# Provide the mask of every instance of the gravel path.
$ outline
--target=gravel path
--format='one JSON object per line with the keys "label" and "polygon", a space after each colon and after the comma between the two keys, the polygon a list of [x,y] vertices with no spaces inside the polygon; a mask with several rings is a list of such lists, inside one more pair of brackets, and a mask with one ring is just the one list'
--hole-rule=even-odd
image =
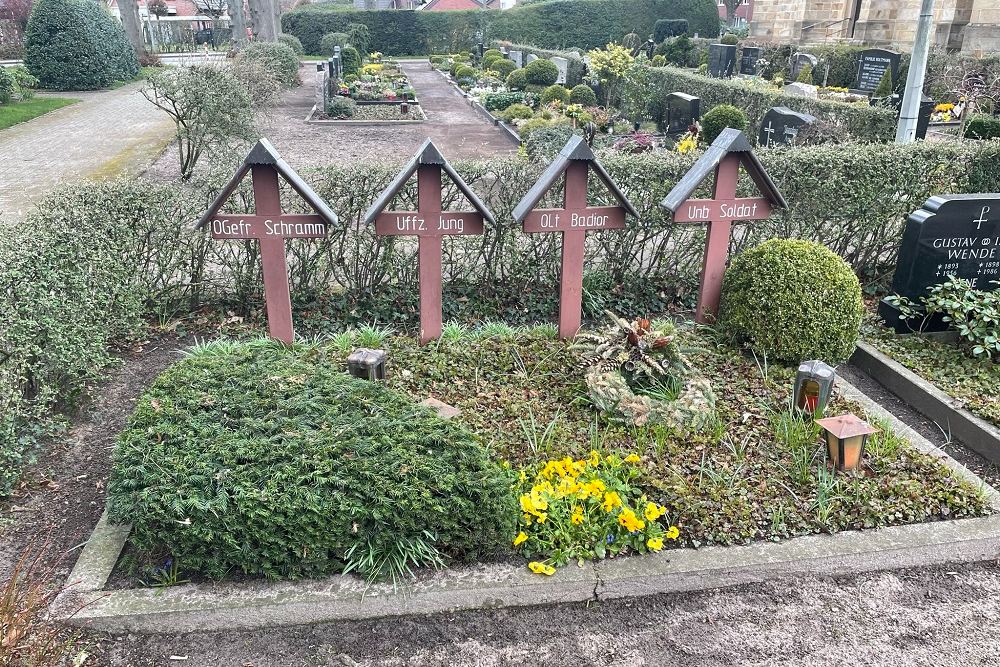
{"label": "gravel path", "polygon": [[124,171],[132,173],[140,171],[153,161],[172,134],[173,126],[168,118],[145,99],[139,91],[141,83],[134,83],[112,91],[59,93],[63,97],[80,98],[80,102],[0,131],[0,221],[0,225],[16,223],[37,199],[59,185],[90,177],[108,177]]}

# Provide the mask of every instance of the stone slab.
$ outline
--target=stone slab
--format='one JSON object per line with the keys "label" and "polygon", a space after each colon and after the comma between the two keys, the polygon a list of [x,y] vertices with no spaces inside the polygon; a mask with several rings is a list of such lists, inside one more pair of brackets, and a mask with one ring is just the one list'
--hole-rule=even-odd
{"label": "stone slab", "polygon": [[436,411],[439,416],[444,419],[451,419],[462,414],[460,409],[432,397],[429,397],[420,402],[420,405],[430,408]]}
{"label": "stone slab", "polygon": [[859,342],[850,362],[862,370],[913,408],[933,421],[946,432],[990,460],[1000,463],[1000,429],[964,409],[958,401],[867,343]]}

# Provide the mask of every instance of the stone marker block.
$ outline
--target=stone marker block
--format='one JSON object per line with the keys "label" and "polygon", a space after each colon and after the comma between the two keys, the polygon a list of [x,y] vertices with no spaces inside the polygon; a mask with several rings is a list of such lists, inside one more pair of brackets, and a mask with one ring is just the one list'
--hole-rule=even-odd
{"label": "stone marker block", "polygon": [[462,414],[461,410],[437,399],[430,397],[420,402],[420,405],[431,408],[436,411],[441,418],[446,419],[451,419]]}

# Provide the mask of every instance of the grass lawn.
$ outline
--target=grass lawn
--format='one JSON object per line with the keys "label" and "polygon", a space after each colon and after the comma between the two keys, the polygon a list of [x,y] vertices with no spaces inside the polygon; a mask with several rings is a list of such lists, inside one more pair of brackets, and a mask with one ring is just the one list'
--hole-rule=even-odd
{"label": "grass lawn", "polygon": [[964,402],[965,408],[982,418],[1000,427],[1000,365],[984,358],[975,358],[968,354],[960,344],[938,340],[915,334],[897,334],[883,325],[881,319],[872,314],[867,318],[863,328],[864,340],[954,398]]}
{"label": "grass lawn", "polygon": [[80,99],[56,97],[36,97],[29,100],[0,106],[0,130],[5,129],[19,123],[25,122],[49,112],[75,103]]}

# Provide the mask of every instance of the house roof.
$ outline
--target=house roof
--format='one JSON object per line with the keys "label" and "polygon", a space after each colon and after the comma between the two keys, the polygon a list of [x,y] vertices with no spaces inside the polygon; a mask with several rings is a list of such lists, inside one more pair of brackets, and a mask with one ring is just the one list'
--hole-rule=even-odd
{"label": "house roof", "polygon": [[516,222],[522,222],[556,181],[566,170],[572,161],[580,161],[587,162],[591,168],[605,184],[611,193],[628,213],[638,217],[638,212],[610,176],[581,136],[575,134],[568,142],[514,209],[513,216]]}
{"label": "house roof", "polygon": [[338,217],[329,207],[323,199],[319,197],[281,157],[267,139],[261,138],[251,150],[241,166],[218,195],[194,227],[199,229],[206,225],[219,211],[253,167],[264,165],[273,166],[282,177],[316,212],[328,225],[337,225]]}
{"label": "house roof", "polygon": [[676,212],[702,182],[721,162],[728,154],[735,153],[739,155],[741,163],[762,194],[766,198],[777,208],[787,208],[786,202],[753,150],[749,141],[741,131],[733,128],[725,128],[706,151],[660,203],[661,207],[672,213]]}
{"label": "house roof", "polygon": [[491,212],[475,193],[447,161],[429,138],[424,142],[410,161],[398,174],[366,212],[364,224],[372,224],[377,216],[385,210],[411,177],[421,165],[439,165],[477,211],[483,215],[484,220],[494,224],[495,220]]}

